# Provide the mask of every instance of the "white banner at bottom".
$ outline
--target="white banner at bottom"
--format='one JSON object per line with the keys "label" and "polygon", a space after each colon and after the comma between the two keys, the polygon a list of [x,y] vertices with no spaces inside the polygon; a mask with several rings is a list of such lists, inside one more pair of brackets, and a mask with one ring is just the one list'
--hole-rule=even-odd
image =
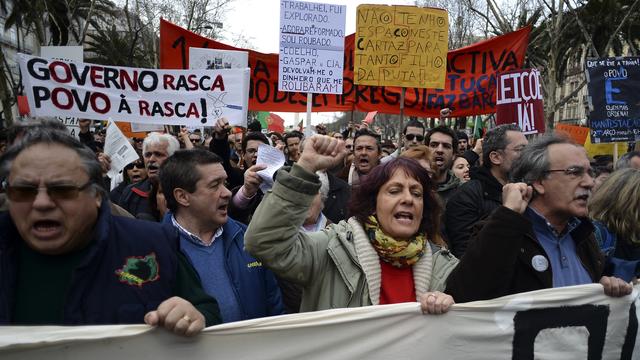
{"label": "white banner at bottom", "polygon": [[153,329],[145,325],[61,327],[0,327],[0,358],[4,360],[21,359],[110,359],[280,359],[535,359],[640,359],[640,343],[638,336],[640,286],[636,286],[632,295],[616,298],[605,296],[599,284],[588,285],[530,292],[487,301],[457,304],[445,315],[422,315],[418,303],[412,303],[331,310],[258,319],[214,326],[193,338],[178,337],[162,329]]}

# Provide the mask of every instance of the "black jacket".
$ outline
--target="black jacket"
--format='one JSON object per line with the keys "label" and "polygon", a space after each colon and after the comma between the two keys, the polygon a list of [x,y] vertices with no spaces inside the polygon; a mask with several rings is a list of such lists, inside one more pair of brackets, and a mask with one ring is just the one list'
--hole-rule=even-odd
{"label": "black jacket", "polygon": [[[532,264],[533,257],[539,255],[544,256],[550,262],[545,251],[536,238],[531,222],[528,218],[501,205],[485,220],[476,227],[466,252],[458,265],[449,276],[445,293],[450,294],[457,303],[491,299],[503,296],[553,287],[553,279],[551,266],[543,271],[536,271]],[[593,282],[598,282],[604,270],[604,258],[595,240],[592,223],[587,219],[581,219],[581,224],[570,233],[576,247],[576,252]]]}
{"label": "black jacket", "polygon": [[491,173],[488,169],[482,167],[474,169],[472,173],[472,179],[459,187],[446,204],[444,222],[445,220],[446,237],[450,250],[457,258],[461,258],[467,248],[467,244],[473,225],[493,212],[502,202],[502,185]]}

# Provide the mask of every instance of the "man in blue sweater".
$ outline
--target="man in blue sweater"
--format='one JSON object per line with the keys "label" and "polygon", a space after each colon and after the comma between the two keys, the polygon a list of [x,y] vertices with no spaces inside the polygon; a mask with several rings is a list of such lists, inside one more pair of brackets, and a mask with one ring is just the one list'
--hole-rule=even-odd
{"label": "man in blue sweater", "polygon": [[193,265],[200,276],[205,291],[217,299],[224,323],[281,314],[284,309],[275,276],[244,250],[244,235],[246,226],[228,217],[227,212],[232,193],[224,186],[227,176],[220,159],[216,154],[200,149],[178,151],[164,162],[160,171],[160,181],[170,213],[165,216],[164,222],[171,224],[180,231],[180,248]]}

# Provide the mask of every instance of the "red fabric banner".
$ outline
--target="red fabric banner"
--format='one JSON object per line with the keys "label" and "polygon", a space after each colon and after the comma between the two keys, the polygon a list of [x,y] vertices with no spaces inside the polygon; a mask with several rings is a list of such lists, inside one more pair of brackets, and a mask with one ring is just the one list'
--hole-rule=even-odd
{"label": "red fabric banner", "polygon": [[[497,73],[522,68],[531,28],[527,27],[520,30],[448,52],[447,61],[447,76],[445,86],[443,90],[411,88],[406,91],[404,115],[438,118],[440,109],[447,107],[453,109],[455,116],[477,115],[495,112]],[[284,92],[277,91],[278,67],[278,54],[267,54],[245,49],[237,48],[198,35],[162,19],[160,29],[160,67],[167,69],[186,69],[188,65],[188,48],[195,47],[248,51],[251,71],[249,110],[258,111],[306,112],[306,93]],[[345,63],[343,95],[313,94],[313,111],[349,111],[356,110],[364,112],[376,111],[389,114],[399,114],[400,87],[380,87],[357,85],[353,84],[354,44],[355,34],[345,37]]]}

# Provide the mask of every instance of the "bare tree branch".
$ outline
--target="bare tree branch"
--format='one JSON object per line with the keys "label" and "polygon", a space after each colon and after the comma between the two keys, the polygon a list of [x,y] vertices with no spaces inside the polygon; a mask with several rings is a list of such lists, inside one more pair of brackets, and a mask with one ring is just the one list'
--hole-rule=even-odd
{"label": "bare tree branch", "polygon": [[633,13],[634,8],[640,3],[640,0],[635,0],[631,7],[628,10],[628,11],[625,16],[621,21],[618,26],[615,30],[611,35],[607,43],[603,52],[603,56],[604,55],[608,54],[610,48],[613,42],[613,41],[622,27],[626,22],[627,20]]}
{"label": "bare tree branch", "polygon": [[600,57],[597,50],[596,49],[591,37],[587,31],[577,12],[571,5],[569,1],[570,0],[564,0],[565,3],[571,12],[575,14],[575,18],[582,33],[585,39],[585,40],[593,53],[595,57]]}

